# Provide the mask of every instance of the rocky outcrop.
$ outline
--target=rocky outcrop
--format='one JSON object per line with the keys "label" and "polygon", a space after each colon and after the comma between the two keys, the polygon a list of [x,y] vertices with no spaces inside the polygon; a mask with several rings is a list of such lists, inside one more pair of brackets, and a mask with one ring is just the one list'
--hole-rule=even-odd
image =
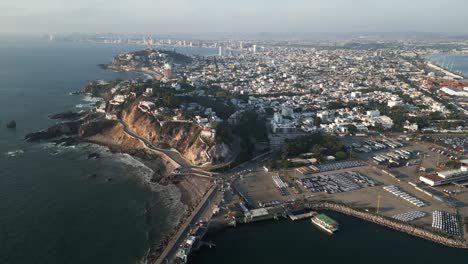
{"label": "rocky outcrop", "polygon": [[118,124],[118,122],[113,120],[98,119],[100,120],[90,121],[92,122],[87,122],[81,125],[78,130],[78,136],[81,138],[87,138],[95,135],[112,128]]}
{"label": "rocky outcrop", "polygon": [[70,111],[68,111],[66,112],[61,113],[50,115],[49,114],[49,118],[55,120],[59,119],[64,120],[76,120],[81,118],[85,116],[87,114],[85,113],[78,113]]}
{"label": "rocky outcrop", "polygon": [[36,132],[32,133],[26,135],[25,139],[30,142],[35,142],[43,140],[50,140],[59,137],[68,135],[76,135],[82,123],[82,121],[69,121],[71,122],[66,122],[54,125],[46,130]]}
{"label": "rocky outcrop", "polygon": [[112,94],[111,89],[115,83],[116,82],[110,82],[106,84],[100,84],[96,81],[91,81],[83,88],[83,93],[90,94],[95,97],[99,97],[102,98],[107,101],[112,99],[113,95]]}
{"label": "rocky outcrop", "polygon": [[6,126],[7,128],[12,129],[16,128],[17,125],[15,120],[11,120],[13,121],[8,122]]}
{"label": "rocky outcrop", "polygon": [[220,162],[227,160],[232,154],[231,148],[225,143],[220,143],[211,147],[207,152],[211,159],[215,162],[222,161]]}
{"label": "rocky outcrop", "polygon": [[154,117],[139,110],[136,104],[127,108],[122,115],[122,119],[128,126],[131,131],[143,137],[149,141],[154,145],[158,147],[169,149],[173,148],[180,152],[186,159],[197,165],[220,162],[224,161],[225,157],[229,156],[230,149],[226,144],[218,145],[215,142],[211,148],[200,139],[202,128],[196,124],[188,122],[173,122],[169,121],[165,122],[161,125]]}
{"label": "rocky outcrop", "polygon": [[87,131],[82,133],[89,135],[86,140],[91,142],[107,146],[116,151],[128,153],[131,153],[145,149],[143,143],[139,141],[139,140],[129,136],[123,131],[123,127],[120,123],[116,123],[116,124],[112,126],[102,130],[98,133],[93,133],[98,130],[95,128],[89,128],[94,131]]}

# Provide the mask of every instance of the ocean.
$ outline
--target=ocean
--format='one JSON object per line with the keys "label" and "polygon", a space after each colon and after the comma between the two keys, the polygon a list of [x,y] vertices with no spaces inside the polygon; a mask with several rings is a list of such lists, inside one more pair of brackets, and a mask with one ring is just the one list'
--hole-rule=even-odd
{"label": "ocean", "polygon": [[441,53],[439,54],[434,54],[429,56],[429,59],[436,64],[450,70],[455,73],[457,72],[461,72],[464,77],[468,78],[468,54],[453,54]]}
{"label": "ocean", "polygon": [[[174,186],[155,186],[153,191],[143,182],[152,172],[140,162],[125,154],[112,154],[106,148],[93,145],[81,145],[74,147],[58,147],[48,143],[31,144],[22,140],[26,134],[47,127],[55,122],[46,118],[49,114],[72,110],[79,111],[88,107],[93,99],[82,96],[70,96],[68,92],[80,90],[89,80],[142,77],[138,74],[104,71],[96,65],[108,62],[118,53],[141,49],[143,46],[61,42],[49,42],[38,38],[0,37],[0,263],[11,264],[58,264],[105,263],[122,264],[141,263],[151,243],[157,243],[164,232],[170,230],[184,208],[180,201],[180,194]],[[217,246],[213,249],[203,248],[191,257],[191,263],[301,263],[319,260],[331,263],[355,262],[366,263],[424,263],[453,262],[464,263],[468,257],[468,251],[447,248],[382,227],[340,214],[329,213],[341,223],[342,230],[333,237],[318,230],[308,221],[292,223],[285,221],[273,221],[242,226],[224,230],[209,237]],[[209,55],[217,50],[177,49],[182,52]],[[5,124],[14,118],[19,126],[14,130],[5,129]],[[102,156],[98,159],[88,159],[88,154],[97,152]],[[457,67],[468,69],[468,63],[465,59],[466,64]]]}
{"label": "ocean", "polygon": [[260,222],[226,229],[205,239],[212,242],[217,246],[211,248],[205,247],[194,253],[188,261],[192,264],[202,264],[221,263],[225,264],[292,263],[319,263],[336,264],[340,263],[383,264],[462,263],[466,263],[468,256],[468,250],[450,248],[404,234],[376,224],[366,222],[356,218],[333,212],[324,212],[340,223],[340,231],[331,235],[319,229],[308,220],[294,222],[286,220]]}
{"label": "ocean", "polygon": [[[158,242],[164,232],[171,230],[173,223],[177,221],[185,207],[180,202],[180,193],[175,186],[153,186],[153,192],[145,183],[145,178],[151,175],[152,171],[130,155],[110,153],[106,148],[93,145],[81,145],[73,147],[62,147],[47,143],[31,144],[23,140],[25,134],[46,128],[57,121],[48,120],[48,115],[69,110],[78,111],[85,110],[94,100],[84,96],[68,95],[73,91],[81,90],[88,81],[96,79],[136,78],[145,76],[132,73],[119,73],[101,69],[96,65],[110,62],[115,54],[142,49],[140,45],[111,45],[65,42],[51,42],[36,37],[0,36],[0,43],[0,263],[22,264],[105,263],[121,264],[141,263],[151,244]],[[212,50],[177,49],[182,52],[212,54]],[[18,123],[15,130],[5,129],[6,123],[14,119]],[[88,155],[97,152],[102,156],[98,159],[88,159]]]}

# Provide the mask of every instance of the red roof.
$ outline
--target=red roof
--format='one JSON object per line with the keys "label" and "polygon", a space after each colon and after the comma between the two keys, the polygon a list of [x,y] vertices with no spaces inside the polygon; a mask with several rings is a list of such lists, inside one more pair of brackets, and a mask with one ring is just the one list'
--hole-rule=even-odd
{"label": "red roof", "polygon": [[436,182],[444,180],[445,179],[441,177],[436,174],[432,174],[428,175],[422,176],[423,177],[434,182]]}

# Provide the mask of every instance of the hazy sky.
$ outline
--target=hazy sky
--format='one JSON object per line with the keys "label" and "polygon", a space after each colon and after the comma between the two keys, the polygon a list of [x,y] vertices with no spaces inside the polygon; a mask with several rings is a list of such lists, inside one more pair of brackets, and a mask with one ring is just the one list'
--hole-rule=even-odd
{"label": "hazy sky", "polygon": [[115,33],[174,33],[197,32],[362,32],[410,31],[468,33],[468,0],[462,0],[109,0],[0,0],[0,32],[19,32],[58,33],[65,32],[98,33],[110,32]]}

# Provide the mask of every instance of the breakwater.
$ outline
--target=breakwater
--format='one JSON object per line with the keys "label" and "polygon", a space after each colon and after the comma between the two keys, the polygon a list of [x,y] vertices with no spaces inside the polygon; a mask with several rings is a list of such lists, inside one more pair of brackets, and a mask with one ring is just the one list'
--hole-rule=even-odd
{"label": "breakwater", "polygon": [[398,231],[406,233],[410,235],[425,239],[440,244],[450,247],[468,249],[468,242],[464,240],[460,239],[452,238],[437,234],[426,229],[418,227],[413,226],[409,224],[397,221],[392,220],[385,217],[368,212],[359,211],[348,206],[347,205],[329,202],[318,202],[310,204],[311,208],[318,210],[328,210],[337,212],[362,219],[367,221],[388,227]]}

